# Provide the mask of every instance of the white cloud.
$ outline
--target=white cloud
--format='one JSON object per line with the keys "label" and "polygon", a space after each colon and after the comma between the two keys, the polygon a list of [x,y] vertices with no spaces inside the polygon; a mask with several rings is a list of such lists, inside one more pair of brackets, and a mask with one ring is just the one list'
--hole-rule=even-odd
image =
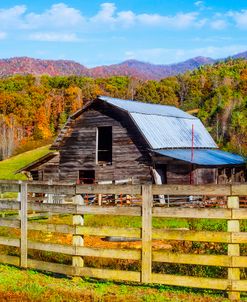
{"label": "white cloud", "polygon": [[200,9],[198,10],[211,10],[212,8],[208,6],[205,5],[204,1],[198,1],[194,2],[194,5]]}
{"label": "white cloud", "polygon": [[239,27],[241,29],[247,29],[247,10],[243,10],[239,11],[232,11],[227,14],[228,16],[233,18],[233,19],[236,23],[237,27]]}
{"label": "white cloud", "polygon": [[220,30],[225,29],[227,27],[227,23],[226,21],[222,19],[220,19],[212,21],[210,25],[213,29]]}
{"label": "white cloud", "polygon": [[140,13],[130,10],[118,10],[115,3],[109,2],[102,3],[96,13],[92,16],[84,16],[81,11],[62,2],[53,5],[47,9],[38,13],[28,12],[26,5],[17,5],[7,9],[0,9],[0,31],[8,33],[14,32],[16,37],[21,37],[25,36],[36,40],[51,41],[59,41],[58,31],[61,30],[61,41],[78,41],[80,36],[84,33],[96,33],[114,31],[118,32],[121,29],[130,29],[136,27],[142,30],[149,28],[154,28],[166,30],[186,30],[190,28],[195,29],[208,27],[217,30],[222,30],[231,24],[228,19],[233,19],[239,28],[247,29],[247,10],[229,12],[224,14],[216,12],[210,17],[208,13],[205,19],[200,12],[202,7],[206,8],[204,1],[195,1],[194,4],[197,8],[196,11],[186,12],[179,12],[171,15],[156,13],[147,13],[149,12]]}
{"label": "white cloud", "polygon": [[30,13],[26,15],[24,21],[26,25],[27,28],[42,28],[46,27],[53,28],[72,28],[77,26],[81,26],[84,22],[84,19],[80,11],[70,7],[63,3],[58,3],[60,4],[55,4],[51,6],[51,8],[40,14]]}
{"label": "white cloud", "polygon": [[198,42],[202,43],[200,42],[216,43],[220,41],[229,41],[233,40],[233,38],[229,36],[224,36],[220,35],[222,36],[217,36],[201,37],[194,37],[192,40],[192,42],[197,42],[198,44]]}
{"label": "white cloud", "polygon": [[124,26],[122,27],[129,27],[135,24],[135,14],[131,11],[121,11],[123,12],[119,12],[117,15],[118,22]]}
{"label": "white cloud", "polygon": [[89,25],[91,24],[100,26],[108,24],[112,28],[118,28],[119,26],[124,28],[136,25],[152,26],[152,27],[156,26],[159,27],[181,29],[187,28],[193,26],[197,27],[205,24],[204,20],[199,19],[198,13],[194,12],[186,13],[178,13],[174,15],[168,16],[169,15],[151,14],[145,13],[141,14],[137,14],[130,10],[126,11],[121,11],[117,12],[117,6],[113,3],[102,3],[99,12],[94,16],[88,20]]}
{"label": "white cloud", "polygon": [[191,27],[201,27],[205,25],[205,20],[201,18],[197,12],[190,12],[184,13],[182,12],[172,15],[151,14],[147,13],[138,14],[130,10],[117,10],[115,3],[107,2],[101,4],[98,12],[94,15],[90,17],[85,17],[80,10],[71,7],[64,3],[53,4],[50,8],[39,13],[28,12],[26,5],[18,5],[8,9],[0,9],[0,29],[8,28],[8,30],[24,30],[29,31],[34,30],[57,31],[58,29],[67,30],[65,31],[72,30],[78,32],[108,31],[113,29],[126,28],[137,26],[158,27],[168,29],[170,28],[179,30]]}
{"label": "white cloud", "polygon": [[54,42],[76,42],[80,41],[76,34],[72,33],[61,33],[51,32],[47,32],[45,33],[34,33],[29,35],[28,39],[33,41],[37,41]]}
{"label": "white cloud", "polygon": [[221,47],[215,46],[211,46],[200,48],[193,49],[185,52],[186,56],[188,54],[192,56],[190,57],[199,56],[206,56],[214,58],[224,58],[244,51],[247,49],[247,45],[230,45]]}
{"label": "white cloud", "polygon": [[164,20],[163,19],[165,18],[167,22],[170,18],[171,17],[164,17],[158,14],[148,14],[144,13],[146,14],[135,15],[135,19],[141,23],[142,24],[149,25],[153,26],[160,25],[162,24]]}
{"label": "white cloud", "polygon": [[18,17],[22,15],[26,12],[27,9],[25,5],[18,5],[8,9],[0,9],[0,19],[1,21],[8,20],[12,18],[14,18]]}
{"label": "white cloud", "polygon": [[155,26],[160,26],[165,27],[176,28],[180,29],[187,28],[191,26],[197,26],[198,22],[197,21],[198,13],[192,12],[190,13],[179,13],[173,16],[164,16],[157,14],[144,14],[136,15],[135,17],[138,22],[139,23],[144,25]]}
{"label": "white cloud", "polygon": [[236,54],[247,50],[247,45],[232,45],[228,46],[221,47],[211,46],[199,48],[190,49],[184,50],[186,49],[161,48],[157,48],[134,50],[125,52],[125,59],[135,59],[143,61],[150,62],[158,64],[169,64],[172,62],[177,63],[191,58],[200,56],[216,58],[224,58],[234,54]]}
{"label": "white cloud", "polygon": [[193,3],[195,4],[193,5],[200,7],[202,4],[203,6],[203,1],[197,1]]}
{"label": "white cloud", "polygon": [[27,9],[25,5],[18,5],[8,9],[0,9],[0,28],[12,28],[21,27],[21,26],[23,22],[22,18],[25,13]]}
{"label": "white cloud", "polygon": [[116,11],[116,7],[114,3],[104,3],[100,5],[101,8],[97,14],[91,18],[91,21],[95,23],[115,23],[116,20],[113,15],[114,15],[115,11]]}

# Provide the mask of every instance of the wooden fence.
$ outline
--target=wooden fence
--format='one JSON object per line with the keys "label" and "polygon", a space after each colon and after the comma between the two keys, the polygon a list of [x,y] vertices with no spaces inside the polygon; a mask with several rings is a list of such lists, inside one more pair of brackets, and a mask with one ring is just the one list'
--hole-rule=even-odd
{"label": "wooden fence", "polygon": [[[19,248],[20,256],[0,255],[0,262],[18,266],[64,274],[97,278],[147,283],[155,283],[169,285],[221,290],[227,291],[231,300],[239,300],[241,292],[247,291],[247,280],[240,279],[240,271],[247,267],[247,256],[240,256],[240,244],[247,244],[247,232],[240,232],[240,221],[247,219],[247,209],[239,207],[239,196],[247,196],[247,185],[136,185],[76,185],[64,183],[56,183],[52,184],[35,182],[0,181],[0,193],[9,192],[20,192],[21,202],[1,199],[0,208],[3,214],[5,210],[14,210],[19,211],[19,216],[14,219],[0,218],[0,227],[20,228],[20,238],[14,238],[0,236],[0,245],[10,246]],[[118,194],[141,195],[143,204],[136,206],[101,206],[69,203],[65,204],[52,204],[29,201],[28,196],[32,193],[63,194],[71,196],[85,194]],[[227,196],[227,208],[170,208],[153,206],[153,195],[162,195],[168,195],[183,196],[187,195]],[[152,241],[157,239],[167,241],[178,241],[223,243],[227,245],[227,255],[197,254],[179,254],[162,250],[153,250]],[[227,220],[227,231],[206,231],[163,229],[156,229],[152,227],[152,217],[184,219],[194,219]],[[192,265],[225,267],[228,271],[228,278],[211,278],[158,273],[154,273],[152,267],[154,262]],[[93,227],[84,225],[84,218],[85,214],[101,215],[139,216],[142,220],[142,228]],[[141,248],[135,249],[99,248],[84,246],[83,235],[98,236],[119,236],[129,238],[136,238],[141,240]],[[83,264],[85,256],[139,261],[141,269],[137,271],[115,270],[87,267]],[[55,224],[33,221],[29,221],[28,216],[29,211],[46,212],[57,214],[73,214],[73,225]],[[57,233],[70,234],[73,239],[71,245],[34,241],[28,237],[28,230]],[[36,260],[28,257],[29,249],[67,254],[72,257],[72,265],[67,265]]]}

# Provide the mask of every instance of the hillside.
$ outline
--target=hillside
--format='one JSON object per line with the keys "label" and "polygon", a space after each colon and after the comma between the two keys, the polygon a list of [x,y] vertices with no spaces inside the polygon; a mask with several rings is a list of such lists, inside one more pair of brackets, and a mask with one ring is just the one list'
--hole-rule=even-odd
{"label": "hillside", "polygon": [[[215,62],[224,60],[224,58],[217,60],[207,57],[200,56],[198,57],[192,58],[183,62],[167,65],[158,65],[136,60],[128,60],[118,64],[98,66],[93,68],[88,68],[74,61],[68,60],[46,60],[23,57],[18,57],[6,59],[0,59],[0,77],[10,76],[16,74],[27,75],[25,74],[42,75],[46,74],[52,76],[67,76],[72,75],[83,76],[87,76],[95,78],[103,78],[113,76],[129,76],[138,78],[143,80],[147,80],[151,79],[156,80],[180,74],[190,70],[193,70],[201,66],[215,63]],[[247,59],[247,51],[233,56],[231,58],[242,58]]]}
{"label": "hillside", "polygon": [[[46,60],[23,57],[15,57],[17,58],[1,59],[0,62],[0,77],[10,76],[16,74],[24,75],[28,74],[37,75],[41,75],[46,74],[52,76],[67,76],[71,75],[84,76],[89,76],[94,78],[114,76],[130,76],[145,80],[151,79],[158,80],[169,76],[173,76],[185,72],[189,70],[193,70],[201,66],[217,62],[214,59],[205,57],[196,57],[179,63],[167,65],[157,65],[149,63],[137,61],[138,60],[128,60],[121,63],[107,66],[99,66],[92,68],[88,68],[74,61],[68,60]],[[247,58],[247,52],[235,55],[236,58]]]}
{"label": "hillside", "polygon": [[23,175],[19,174],[15,175],[15,172],[19,169],[38,159],[43,156],[49,153],[50,152],[49,147],[51,146],[45,146],[32,150],[33,151],[28,151],[12,157],[3,161],[0,161],[0,179],[12,179],[14,180],[25,179],[27,178]]}
{"label": "hillside", "polygon": [[173,76],[178,74],[183,73],[189,70],[193,70],[203,65],[215,63],[213,59],[204,57],[197,57],[180,63],[168,65],[158,65],[142,62],[135,60],[128,60],[121,63],[107,66],[103,66],[92,68],[90,71],[90,76],[94,77],[120,76],[118,75],[130,76],[142,79],[153,79],[158,80],[169,76]]}
{"label": "hillside", "polygon": [[240,58],[247,59],[247,51],[240,53],[233,56],[231,57],[235,59]]}
{"label": "hillside", "polygon": [[200,66],[207,64],[211,64],[215,61],[212,58],[198,57],[180,63],[168,65],[158,65],[142,62],[135,60],[128,60],[121,63],[107,66],[99,66],[90,69],[76,62],[68,60],[44,60],[25,57],[15,57],[17,58],[4,59],[0,60],[0,77],[3,77],[16,74],[24,75],[28,74],[37,75],[41,75],[46,74],[52,76],[67,76],[71,75],[84,76],[89,76],[95,78],[114,76],[130,76],[145,80],[152,79],[158,80],[165,77],[175,75],[179,73],[182,73],[188,70],[192,70]]}
{"label": "hillside", "polygon": [[25,57],[15,57],[17,58],[3,59],[0,60],[0,75],[1,77],[10,75],[19,74],[23,75],[27,74],[38,75],[46,74],[51,76],[62,75],[88,75],[88,69],[82,65],[73,61],[65,60],[46,60],[36,59]]}
{"label": "hillside", "polygon": [[[168,77],[159,81],[151,80],[145,81],[125,76],[116,76],[95,79],[86,77],[75,76],[71,77],[65,76],[50,77],[46,76],[36,77],[31,75],[25,76],[13,76],[0,79],[0,159],[6,158],[14,152],[17,147],[21,147],[32,141],[48,141],[55,137],[69,116],[78,110],[89,101],[95,99],[97,95],[103,95],[126,99],[134,99],[140,101],[177,106],[186,111],[191,110],[197,114],[221,148],[247,155],[247,106],[246,102],[247,88],[247,60],[237,59],[228,59],[228,60],[209,65],[175,76]],[[130,66],[137,63],[129,60],[126,64]]]}

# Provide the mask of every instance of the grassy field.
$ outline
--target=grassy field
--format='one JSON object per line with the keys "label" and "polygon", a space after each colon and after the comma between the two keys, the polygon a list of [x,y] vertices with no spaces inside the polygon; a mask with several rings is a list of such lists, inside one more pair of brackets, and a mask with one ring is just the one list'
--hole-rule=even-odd
{"label": "grassy field", "polygon": [[3,161],[0,161],[0,179],[17,180],[25,180],[26,178],[25,176],[21,174],[16,174],[15,176],[15,172],[19,169],[25,166],[43,156],[49,153],[50,151],[49,149],[50,145],[48,145],[29,151],[28,151],[12,157]]}
{"label": "grassy field", "polygon": [[[101,302],[116,301],[157,302],[165,301],[176,302],[181,301],[218,302],[229,301],[226,297],[226,293],[208,290],[203,290],[155,285],[146,286],[132,283],[108,282],[100,280],[95,280],[87,278],[71,277],[38,272],[33,270],[24,270],[6,265],[0,265],[0,301],[42,301],[46,302],[65,301],[95,301]],[[206,277],[222,277],[227,278],[227,270],[222,271],[215,268],[187,265],[155,264],[152,269],[157,273],[167,273],[179,275],[192,275]],[[215,225],[206,223],[206,221],[193,220],[157,219],[152,222],[157,227],[171,228],[178,227],[185,227],[191,229],[206,229],[210,230],[214,229],[221,230],[225,228],[225,222],[218,221]],[[191,243],[187,244],[173,241],[163,243],[171,245],[171,251],[176,252],[214,254],[225,254],[220,244],[195,243],[195,245]],[[90,226],[96,226],[109,225],[119,227],[133,226],[138,227],[141,222],[134,217],[107,217],[103,215],[97,216],[97,218],[93,215],[85,215],[85,225]],[[94,267],[106,267],[109,269],[122,269],[139,270],[139,265],[133,261],[125,260],[108,259],[91,257],[84,257],[85,262],[85,266]],[[57,234],[53,236],[49,233],[37,231],[29,231],[29,237],[33,240],[58,243],[63,244],[71,244],[73,236],[64,234]],[[117,243],[104,241],[97,237],[84,236],[85,246],[107,248],[138,248],[138,242],[128,243]],[[29,250],[29,257],[31,258],[59,263],[71,265],[71,257],[66,255],[49,252],[35,251]],[[72,219],[71,215],[55,215],[38,221],[45,223],[63,223],[72,224]],[[8,230],[10,228],[0,227],[0,235],[10,237],[16,238],[21,235],[14,229]],[[1,247],[0,252],[12,255],[19,255],[15,248],[11,248]],[[157,244],[162,242],[155,241],[154,250]],[[132,246],[123,246],[128,244],[132,244]],[[157,246],[158,249],[162,247]]]}
{"label": "grassy field", "polygon": [[161,302],[165,301],[176,302],[180,301],[189,302],[222,302],[228,300],[219,293],[209,293],[209,291],[190,291],[178,288],[171,288],[163,286],[143,286],[132,284],[123,284],[110,282],[106,282],[80,278],[78,277],[70,278],[63,276],[44,274],[31,270],[23,270],[8,266],[0,265],[0,292],[1,302],[8,301],[63,302],[69,301],[72,302],[77,301],[90,302],[122,302],[127,301],[144,302]]}
{"label": "grassy field", "polygon": [[[218,293],[214,291],[205,291],[193,289],[162,286],[145,286],[138,284],[117,283],[78,278],[71,278],[59,275],[45,274],[31,270],[23,270],[9,266],[0,265],[0,301],[73,301],[107,301],[142,301],[149,302],[169,301],[174,302],[180,301],[219,302],[228,301],[223,293]],[[49,153],[49,145],[17,155],[0,163],[0,179],[25,179],[25,175],[19,174],[15,175],[15,171]],[[227,224],[225,220],[215,221],[204,219],[173,219],[153,218],[153,228],[183,228],[195,230],[226,231]],[[227,253],[226,245],[222,244],[195,243],[167,242],[154,241],[153,249],[168,248],[173,252],[184,253],[223,254]],[[227,269],[196,266],[165,264],[155,264],[153,270],[158,273],[164,273],[210,277],[226,277]],[[118,227],[141,227],[141,217],[137,217],[93,215],[85,215],[85,225],[97,227],[107,226]],[[91,267],[103,267],[119,269],[128,269],[136,271],[140,269],[138,262],[132,262],[124,260],[106,259],[96,259],[92,257],[85,257],[85,265]],[[30,231],[28,236],[34,240],[64,244],[71,244],[73,236],[61,235],[52,236],[38,231]],[[96,237],[85,236],[85,246],[107,248],[139,248],[139,241],[129,246],[125,243],[108,243]],[[71,264],[71,257],[55,253],[35,251],[30,251],[29,257],[36,259],[60,263]],[[56,215],[39,221],[43,222],[72,224],[72,215]],[[0,227],[0,236],[18,238],[20,235],[18,230]],[[0,245],[0,252],[14,255],[19,253],[15,248],[7,248]],[[247,230],[247,225],[241,221],[241,230]],[[242,250],[243,255],[247,255],[247,249],[244,245]],[[14,214],[11,212],[4,215]],[[242,274],[247,273],[242,270]]]}

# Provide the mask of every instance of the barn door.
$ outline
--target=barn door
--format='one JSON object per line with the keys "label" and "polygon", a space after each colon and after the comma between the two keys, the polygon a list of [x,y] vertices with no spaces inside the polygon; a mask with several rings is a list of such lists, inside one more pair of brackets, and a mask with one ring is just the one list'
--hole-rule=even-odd
{"label": "barn door", "polygon": [[167,169],[166,165],[156,165],[152,170],[154,182],[156,184],[165,184],[167,183],[167,179],[166,175]]}
{"label": "barn door", "polygon": [[[155,184],[165,184],[167,183],[166,170],[166,165],[158,165],[154,168],[152,168],[153,179]],[[161,204],[165,204],[166,202],[165,197],[164,195],[160,195],[159,194],[158,199]]]}

